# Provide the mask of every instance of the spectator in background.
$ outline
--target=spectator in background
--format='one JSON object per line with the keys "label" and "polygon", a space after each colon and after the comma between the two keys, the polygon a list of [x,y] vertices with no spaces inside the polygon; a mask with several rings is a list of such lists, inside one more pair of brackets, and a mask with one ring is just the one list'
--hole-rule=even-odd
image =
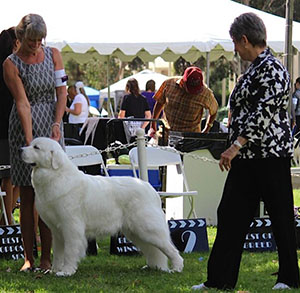
{"label": "spectator in background", "polygon": [[69,113],[69,123],[72,124],[83,124],[86,120],[88,118],[89,112],[89,99],[84,90],[84,86],[82,82],[77,82],[76,84],[69,87],[68,90],[69,96],[72,101],[72,103],[70,107],[66,107],[66,112]]}
{"label": "spectator in background", "polygon": [[[155,85],[155,81],[151,79],[152,80],[148,80],[146,84],[146,89],[141,94],[145,97],[146,97],[149,107],[150,107],[151,115],[153,115],[153,109],[156,101],[155,101],[153,97],[155,93],[156,90]],[[147,133],[149,131],[151,123],[145,128],[145,132]],[[161,115],[160,113],[159,118],[161,118],[163,113],[161,111]]]}
{"label": "spectator in background", "polygon": [[[71,89],[69,86],[67,92],[68,92],[67,96],[67,100],[66,107],[68,108],[70,107],[72,103],[72,99],[70,97],[70,93],[69,93]],[[69,121],[69,113],[65,111],[63,118],[63,122],[66,123],[70,122]]]}
{"label": "spectator in background", "polygon": [[293,134],[297,136],[297,138],[299,138],[300,134],[297,135],[297,134],[300,130],[300,77],[298,77],[295,82],[295,89],[292,98],[294,110],[295,118],[295,125],[293,130]]}
{"label": "spectator in background", "polygon": [[[118,118],[126,118],[130,117],[137,118],[142,118],[151,119],[151,115],[150,108],[145,97],[140,94],[140,91],[138,83],[136,79],[132,78],[128,80],[125,90],[129,94],[125,94],[122,99],[121,104],[121,108],[119,112]],[[145,128],[149,122],[144,122],[142,123],[141,124],[141,128]]]}
{"label": "spectator in background", "polygon": [[[15,27],[10,28],[2,31],[0,35],[0,165],[10,165],[10,158],[8,136],[9,120],[9,116],[13,103],[13,98],[3,79],[3,69],[2,65],[4,61],[12,52],[16,52],[18,47],[15,32]],[[12,224],[12,211],[15,206],[17,200],[19,195],[19,188],[16,187],[14,188],[11,181],[10,173],[10,169],[3,169],[5,170],[0,170],[1,186],[2,191],[6,192],[6,196],[3,197],[6,209],[7,216],[9,224]],[[1,221],[1,224],[4,225],[4,221]]]}
{"label": "spectator in background", "polygon": [[141,96],[142,95],[147,98],[146,99],[148,103],[151,113],[152,114],[153,112],[153,108],[155,103],[155,99],[154,101],[153,97],[155,93],[155,81],[153,80],[148,80],[146,84],[145,91],[141,92]]}
{"label": "spectator in background", "polygon": [[[164,110],[164,117],[167,122],[166,129],[171,131],[194,132],[201,132],[205,133],[209,131],[212,126],[217,114],[218,104],[212,92],[203,82],[203,76],[200,68],[194,66],[186,68],[183,77],[176,77],[168,79],[164,82],[154,96],[156,101],[153,112],[153,119],[157,119],[159,116],[162,110]],[[207,118],[206,124],[203,130],[201,128],[201,122],[204,110],[205,109],[209,110],[209,115]],[[153,136],[156,131],[156,124],[154,120],[152,123],[152,128],[149,132],[150,136]]]}

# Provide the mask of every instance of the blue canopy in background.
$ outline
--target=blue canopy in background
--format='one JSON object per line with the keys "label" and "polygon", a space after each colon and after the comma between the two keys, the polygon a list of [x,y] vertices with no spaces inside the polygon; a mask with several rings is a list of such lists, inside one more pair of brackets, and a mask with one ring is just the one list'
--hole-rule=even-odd
{"label": "blue canopy in background", "polygon": [[85,86],[84,85],[84,89],[87,96],[89,97],[90,101],[90,105],[98,109],[99,109],[99,100],[100,94],[99,90],[97,90],[91,87]]}

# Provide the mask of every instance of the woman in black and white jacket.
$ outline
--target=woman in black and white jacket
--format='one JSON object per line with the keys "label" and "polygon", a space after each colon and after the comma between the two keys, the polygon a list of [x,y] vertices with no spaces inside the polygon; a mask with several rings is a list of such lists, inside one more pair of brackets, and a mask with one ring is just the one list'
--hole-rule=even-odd
{"label": "woman in black and white jacket", "polygon": [[208,263],[208,280],[204,283],[192,287],[196,290],[202,290],[206,288],[233,289],[236,285],[244,242],[251,223],[259,206],[260,198],[264,202],[272,223],[272,228],[278,250],[279,260],[279,270],[276,284],[273,289],[287,289],[291,287],[299,288],[299,272],[296,249],[295,227],[293,205],[293,195],[290,171],[290,163],[293,152],[293,148],[288,110],[290,83],[289,74],[282,64],[273,56],[266,44],[266,31],[263,21],[253,13],[245,13],[236,18],[230,29],[230,34],[233,40],[235,49],[243,60],[252,62],[248,69],[239,80],[230,97],[230,103],[231,119],[229,133],[229,140],[230,146],[221,156],[219,164],[222,171],[229,170],[222,197],[218,210],[218,231]]}

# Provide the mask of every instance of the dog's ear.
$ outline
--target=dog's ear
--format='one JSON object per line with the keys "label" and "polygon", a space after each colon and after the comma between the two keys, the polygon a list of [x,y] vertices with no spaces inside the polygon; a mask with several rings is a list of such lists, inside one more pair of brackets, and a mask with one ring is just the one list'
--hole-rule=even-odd
{"label": "dog's ear", "polygon": [[61,151],[51,151],[51,165],[54,170],[55,168],[55,170],[60,168],[63,164],[63,155]]}

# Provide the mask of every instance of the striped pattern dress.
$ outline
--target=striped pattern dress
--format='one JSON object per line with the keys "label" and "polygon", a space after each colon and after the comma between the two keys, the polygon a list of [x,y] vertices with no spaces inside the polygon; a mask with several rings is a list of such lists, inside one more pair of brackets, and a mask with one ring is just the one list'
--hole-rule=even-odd
{"label": "striped pattern dress", "polygon": [[[43,47],[45,57],[42,62],[35,64],[25,64],[16,54],[12,54],[8,57],[18,69],[26,94],[31,106],[32,125],[33,133],[33,138],[40,137],[51,137],[51,126],[55,119],[56,103],[54,65],[52,55],[52,49],[49,47]],[[25,146],[25,138],[21,123],[17,111],[16,104],[14,102],[9,119],[9,140],[11,160],[11,173],[12,183],[17,186],[31,186],[31,166],[23,162],[20,156],[20,148]],[[60,125],[61,135],[60,143],[63,147],[63,124]]]}

